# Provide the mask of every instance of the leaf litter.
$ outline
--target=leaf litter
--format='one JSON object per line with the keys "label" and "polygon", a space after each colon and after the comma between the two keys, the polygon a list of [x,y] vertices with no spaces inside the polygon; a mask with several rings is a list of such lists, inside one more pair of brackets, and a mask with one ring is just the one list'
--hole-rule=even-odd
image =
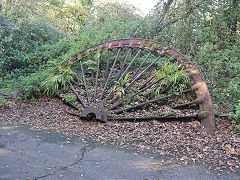
{"label": "leaf litter", "polygon": [[0,107],[0,120],[12,123],[17,123],[21,125],[29,125],[34,128],[49,131],[51,130],[62,133],[69,136],[74,136],[76,135],[82,138],[89,139],[104,144],[108,143],[123,148],[130,148],[135,149],[136,152],[147,152],[162,155],[170,155],[181,164],[186,165],[190,162],[194,163],[199,162],[203,164],[209,164],[209,168],[219,172],[223,171],[225,169],[233,173],[239,172],[240,164],[240,133],[236,132],[232,126],[230,120],[216,118],[216,129],[213,136],[207,134],[203,132],[195,132],[194,127],[199,127],[199,121],[185,122],[165,122],[165,123],[154,120],[146,122],[127,122],[109,121],[106,123],[82,120],[77,117],[66,113],[72,110],[68,106],[64,105],[61,100],[54,98],[41,97],[33,102],[21,102],[12,100],[8,102],[8,107]]}

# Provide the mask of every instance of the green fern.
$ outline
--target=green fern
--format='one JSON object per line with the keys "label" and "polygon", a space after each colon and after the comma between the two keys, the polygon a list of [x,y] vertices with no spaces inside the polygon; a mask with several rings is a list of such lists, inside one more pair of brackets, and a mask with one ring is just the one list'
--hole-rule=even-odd
{"label": "green fern", "polygon": [[[52,72],[41,84],[41,89],[43,89],[44,93],[45,93],[50,96],[53,96],[57,94],[62,90],[63,91],[67,91],[69,88],[69,83],[67,82],[72,82],[73,80],[73,73],[70,67],[71,66],[71,62],[70,61],[68,65],[63,67],[61,65],[57,67],[55,71]],[[56,63],[55,65],[57,65]]]}
{"label": "green fern", "polygon": [[190,81],[187,74],[184,70],[184,69],[179,70],[177,65],[175,64],[168,64],[166,63],[163,67],[161,71],[159,71],[155,72],[155,76],[157,79],[161,79],[160,82],[152,87],[152,90],[154,90],[156,98],[157,97],[159,97],[161,92],[163,88],[169,88],[170,91],[176,93],[181,93],[183,90],[188,88],[189,86],[190,88]]}

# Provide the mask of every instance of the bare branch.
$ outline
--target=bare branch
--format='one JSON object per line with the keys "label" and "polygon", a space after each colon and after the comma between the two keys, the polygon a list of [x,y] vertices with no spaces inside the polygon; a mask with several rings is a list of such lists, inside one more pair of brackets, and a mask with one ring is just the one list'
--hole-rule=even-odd
{"label": "bare branch", "polygon": [[188,8],[186,14],[182,15],[181,17],[170,20],[168,22],[164,23],[163,27],[162,25],[160,32],[161,31],[168,26],[176,23],[181,20],[186,18],[190,15],[192,14],[195,9],[199,8],[199,6],[205,1],[203,0],[201,1],[193,7],[189,4],[189,1],[187,1],[187,6]]}
{"label": "bare branch", "polygon": [[157,21],[157,23],[161,23],[165,17],[169,10],[171,5],[174,1],[175,0],[167,0],[169,1],[164,3],[163,12],[162,14]]}

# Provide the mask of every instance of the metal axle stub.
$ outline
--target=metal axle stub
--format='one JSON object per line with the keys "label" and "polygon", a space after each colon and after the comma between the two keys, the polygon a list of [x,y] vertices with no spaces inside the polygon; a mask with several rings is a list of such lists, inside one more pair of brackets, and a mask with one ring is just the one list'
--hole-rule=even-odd
{"label": "metal axle stub", "polygon": [[107,115],[104,108],[100,106],[95,106],[97,107],[88,107],[84,109],[80,115],[80,118],[88,119],[91,118],[91,115],[95,115],[96,116],[96,120],[98,120],[102,122],[107,122]]}

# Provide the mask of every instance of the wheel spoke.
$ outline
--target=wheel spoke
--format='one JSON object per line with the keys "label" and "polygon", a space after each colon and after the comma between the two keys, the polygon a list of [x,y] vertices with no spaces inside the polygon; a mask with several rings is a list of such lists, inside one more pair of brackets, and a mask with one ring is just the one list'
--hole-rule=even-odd
{"label": "wheel spoke", "polygon": [[111,120],[122,121],[132,121],[136,122],[143,121],[155,120],[164,121],[174,121],[178,120],[185,121],[191,121],[193,119],[199,119],[199,115],[197,114],[195,115],[179,116],[167,116],[165,117],[161,116],[157,116],[141,117],[119,117],[111,119]]}
{"label": "wheel spoke", "polygon": [[149,52],[141,64],[138,68],[133,76],[133,78],[136,76],[145,63],[151,54],[153,52]]}
{"label": "wheel spoke", "polygon": [[[148,79],[146,81],[140,88],[140,89],[144,89],[142,88],[146,87],[146,85],[152,81],[156,76],[154,75],[152,76]],[[168,58],[167,64],[165,65],[167,65],[173,60],[176,58],[176,55],[173,55],[169,60]]]}
{"label": "wheel spoke", "polygon": [[119,48],[115,59],[109,74],[105,84],[104,87],[104,88],[101,95],[100,99],[101,101],[103,97],[106,90],[107,86],[112,74],[114,68],[118,59],[118,57],[120,53],[122,48]]}
{"label": "wheel spoke", "polygon": [[100,54],[98,58],[97,71],[95,84],[94,95],[94,103],[96,103],[97,90],[98,86],[99,70],[101,69],[99,69],[100,63]]}
{"label": "wheel spoke", "polygon": [[195,100],[191,102],[188,102],[183,104],[179,104],[172,107],[172,109],[181,109],[191,105],[202,103],[204,102],[204,96],[199,98],[198,98]]}
{"label": "wheel spoke", "polygon": [[118,76],[117,81],[118,83],[121,79],[120,78],[122,74],[122,72],[125,66],[131,52],[132,48],[129,48],[128,52],[125,59],[123,64],[121,68]]}
{"label": "wheel spoke", "polygon": [[57,95],[58,98],[63,100],[63,103],[70,107],[74,108],[75,110],[79,110],[79,108],[75,105],[73,103],[69,102],[64,99],[59,95]]}
{"label": "wheel spoke", "polygon": [[82,63],[80,59],[80,61],[81,71],[84,83],[85,89],[87,96],[88,103],[90,104],[91,102],[88,91],[88,89],[85,76]]}
{"label": "wheel spoke", "polygon": [[110,60],[111,54],[111,50],[112,49],[108,50],[107,64],[106,66],[105,75],[105,81],[104,82],[108,81],[107,80],[109,67]]}
{"label": "wheel spoke", "polygon": [[71,88],[75,94],[78,100],[83,106],[85,109],[86,107],[86,106],[84,102],[83,101],[83,100],[79,95],[75,89],[70,81],[67,82],[69,83]]}
{"label": "wheel spoke", "polygon": [[129,69],[135,60],[139,55],[141,53],[142,49],[140,49],[129,64],[124,72],[120,77],[118,81],[116,81],[114,85],[111,89],[112,89],[108,96],[104,99],[104,103],[103,104],[107,103],[106,102],[112,94],[114,90],[114,86],[115,88],[116,86],[127,73],[128,73]]}
{"label": "wheel spoke", "polygon": [[[156,80],[153,82],[149,84],[149,85],[135,93],[129,97],[121,101],[115,105],[110,108],[110,110],[112,110],[116,108],[125,102],[131,99],[135,96],[143,92],[147,89],[148,89],[157,83],[163,80],[165,78],[161,78],[157,80]],[[176,70],[172,72],[167,75],[170,75],[175,72],[176,72]],[[181,65],[178,67],[180,68],[183,66]]]}
{"label": "wheel spoke", "polygon": [[[134,106],[129,107],[125,109],[114,111],[114,114],[119,114],[125,111],[129,111],[133,109],[135,109],[148,105],[152,103],[155,103],[161,101],[170,97],[176,96],[176,94],[169,94],[171,95],[167,95],[159,98],[155,98],[155,99],[142,103],[139,104]],[[191,89],[187,89],[187,90],[182,91],[182,93],[186,93],[191,91]]]}
{"label": "wheel spoke", "polygon": [[[125,91],[130,87],[132,86],[134,82],[138,80],[148,69],[154,65],[154,63],[158,61],[163,55],[162,54],[159,56],[146,68],[135,78],[131,81],[129,85],[124,88],[124,92]],[[114,103],[119,97],[118,94],[117,96],[113,98],[110,102],[110,104]],[[105,100],[104,104],[106,102]]]}

